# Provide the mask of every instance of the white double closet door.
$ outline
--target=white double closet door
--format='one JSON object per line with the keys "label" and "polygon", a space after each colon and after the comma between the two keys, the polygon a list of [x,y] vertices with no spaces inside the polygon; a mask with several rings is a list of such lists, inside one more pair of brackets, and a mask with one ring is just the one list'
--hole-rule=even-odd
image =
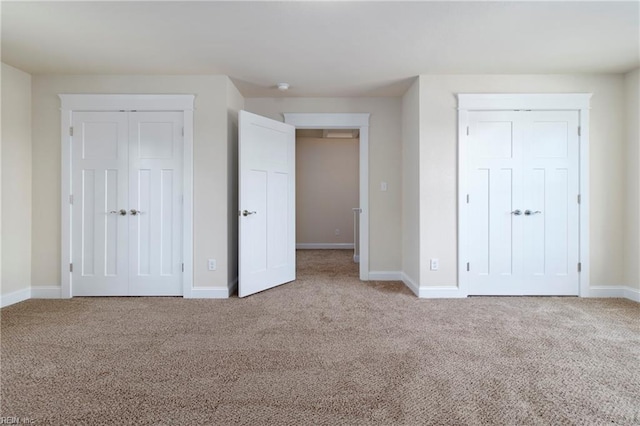
{"label": "white double closet door", "polygon": [[578,263],[579,259],[579,116],[577,111],[484,111],[469,113],[468,178],[469,195],[467,208],[469,261],[469,295],[578,295],[579,287]]}
{"label": "white double closet door", "polygon": [[72,119],[73,132],[71,154],[72,167],[71,174],[73,201],[71,212],[72,290],[73,296],[104,296],[183,295],[182,270],[183,112],[73,112]]}

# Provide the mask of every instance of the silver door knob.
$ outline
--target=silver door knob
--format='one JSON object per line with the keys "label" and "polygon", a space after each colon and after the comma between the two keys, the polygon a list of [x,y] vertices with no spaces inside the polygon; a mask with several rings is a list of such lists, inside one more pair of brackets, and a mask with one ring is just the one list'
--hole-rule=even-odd
{"label": "silver door knob", "polygon": [[130,212],[131,215],[135,216],[139,214],[141,214],[144,212],[135,209],[131,209]]}
{"label": "silver door knob", "polygon": [[243,216],[247,216],[258,213],[255,211],[251,211],[243,210],[242,214]]}
{"label": "silver door knob", "polygon": [[118,211],[111,211],[108,213],[113,214],[118,214],[122,216],[124,216],[128,213],[127,212],[125,209],[121,209]]}
{"label": "silver door knob", "polygon": [[528,216],[533,215],[540,214],[543,212],[539,211],[535,211],[525,210],[524,214]]}
{"label": "silver door knob", "polygon": [[517,209],[513,211],[510,213],[516,216],[522,215],[522,214],[521,210]]}

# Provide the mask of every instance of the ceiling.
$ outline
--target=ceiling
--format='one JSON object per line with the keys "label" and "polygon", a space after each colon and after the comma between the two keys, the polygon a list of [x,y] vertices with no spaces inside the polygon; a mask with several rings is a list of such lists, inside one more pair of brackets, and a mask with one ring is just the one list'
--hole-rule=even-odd
{"label": "ceiling", "polygon": [[[623,73],[640,65],[640,1],[612,2],[569,1],[435,2],[268,2],[168,2],[3,2],[1,6],[2,61],[32,74],[224,74],[231,77],[245,97],[295,96],[397,96],[403,94],[415,76],[422,74],[490,74]],[[288,92],[277,91],[275,84],[279,82],[287,82],[292,86]]]}

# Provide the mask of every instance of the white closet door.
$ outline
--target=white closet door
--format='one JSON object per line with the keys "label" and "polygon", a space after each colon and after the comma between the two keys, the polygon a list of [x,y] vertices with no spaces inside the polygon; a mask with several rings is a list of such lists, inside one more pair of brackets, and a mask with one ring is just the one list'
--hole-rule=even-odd
{"label": "white closet door", "polygon": [[579,255],[579,215],[577,199],[579,184],[578,112],[562,111],[489,111],[469,113],[469,165],[468,171],[469,193],[468,223],[469,271],[469,295],[577,295],[579,283],[577,267]]}
{"label": "white closet door", "polygon": [[183,128],[183,114],[179,112],[134,112],[129,115],[129,133],[130,181],[129,192],[130,274],[129,295],[182,295],[182,232]]}
{"label": "white closet door", "polygon": [[519,294],[518,284],[522,277],[523,254],[520,244],[523,238],[521,207],[522,203],[522,160],[521,127],[517,124],[520,116],[518,112],[502,111],[498,112],[477,112],[469,114],[469,150],[470,156],[468,177],[470,190],[469,209],[469,237],[470,269],[469,294]]}
{"label": "white closet door", "polygon": [[[128,214],[126,216],[128,184],[128,133],[127,114],[119,112],[78,112],[73,114],[72,123],[74,134],[72,138],[72,193],[74,198],[72,208],[72,230],[73,296],[106,296],[127,294],[128,278]],[[121,209],[126,215],[120,215]]]}
{"label": "white closet door", "polygon": [[579,256],[579,205],[576,197],[579,192],[579,146],[578,129],[579,117],[577,111],[532,111],[523,115],[525,129],[523,174],[524,182],[524,193],[522,207],[525,211],[523,248],[526,261],[524,267],[523,294],[568,295],[579,295],[579,280],[577,267]]}

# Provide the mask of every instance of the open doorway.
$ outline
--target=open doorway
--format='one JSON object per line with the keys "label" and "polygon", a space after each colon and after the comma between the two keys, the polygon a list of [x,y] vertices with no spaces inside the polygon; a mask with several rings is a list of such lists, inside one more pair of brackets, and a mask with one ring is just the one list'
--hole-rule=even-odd
{"label": "open doorway", "polygon": [[[353,263],[359,261],[358,227],[359,223],[359,129],[297,129],[296,134],[296,249],[301,250],[319,250],[315,253],[299,252],[299,257],[310,258],[329,263],[339,258],[342,264],[347,257]],[[330,253],[329,250],[340,250],[340,253]],[[351,269],[357,272],[357,265],[352,265]]]}
{"label": "open doorway", "polygon": [[295,129],[338,129],[357,130],[359,134],[358,155],[358,177],[359,207],[355,209],[359,215],[359,231],[357,238],[359,253],[359,262],[355,271],[360,280],[367,281],[369,277],[368,251],[369,232],[368,195],[368,139],[369,113],[284,113],[285,123],[241,110],[238,119],[239,136],[238,147],[239,192],[238,199],[239,230],[238,260],[239,271],[238,282],[238,295],[244,297],[295,280],[296,272],[295,227],[295,179],[291,179],[295,174]]}
{"label": "open doorway", "polygon": [[368,170],[369,152],[369,113],[284,113],[285,124],[293,125],[297,130],[304,129],[323,129],[358,130],[359,134],[358,153],[359,153],[358,170],[359,203],[357,212],[359,232],[356,239],[359,260],[358,267],[358,275],[361,281],[369,281],[369,174]]}

